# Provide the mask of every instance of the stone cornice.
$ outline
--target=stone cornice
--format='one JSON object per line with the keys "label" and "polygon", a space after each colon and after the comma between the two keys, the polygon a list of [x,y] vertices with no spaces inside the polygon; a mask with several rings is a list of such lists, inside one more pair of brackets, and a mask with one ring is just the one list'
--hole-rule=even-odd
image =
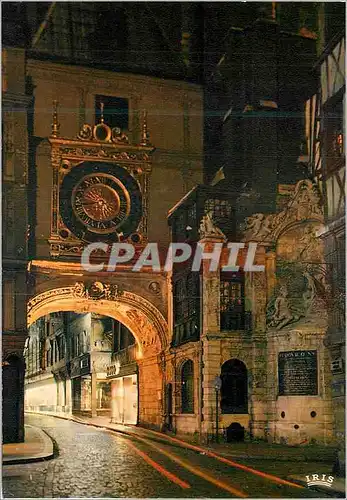
{"label": "stone cornice", "polygon": [[[28,264],[28,272],[39,274],[57,274],[61,276],[63,272],[67,275],[78,276],[91,276],[106,277],[109,279],[125,276],[129,277],[130,272],[132,277],[142,279],[148,274],[155,279],[159,279],[165,277],[166,273],[162,272],[155,273],[151,267],[145,268],[140,272],[132,272],[133,264],[129,265],[121,265],[117,266],[117,272],[100,271],[98,272],[88,272],[83,269],[80,262],[72,262],[52,260],[31,260]],[[107,258],[105,255],[105,262]]]}
{"label": "stone cornice", "polygon": [[153,153],[154,158],[159,157],[158,159],[165,161],[166,158],[171,159],[180,159],[185,160],[190,159],[188,160],[203,161],[203,152],[190,151],[178,150],[172,150],[160,148],[156,148],[154,154]]}
{"label": "stone cornice", "polygon": [[[129,73],[121,73],[81,66],[76,66],[65,64],[42,61],[30,58],[27,62],[27,71],[30,75],[34,72],[38,73],[49,80],[53,80],[53,73],[60,73],[66,76],[69,82],[76,84],[81,85],[81,77],[85,77],[87,83],[91,78],[104,80],[107,82],[121,82],[125,85],[131,87],[131,82],[136,82],[141,85],[146,84],[153,85],[157,87],[168,87],[197,93],[202,95],[202,88],[200,85],[183,81],[168,80],[155,77],[146,76]],[[76,81],[73,80],[76,76]]]}

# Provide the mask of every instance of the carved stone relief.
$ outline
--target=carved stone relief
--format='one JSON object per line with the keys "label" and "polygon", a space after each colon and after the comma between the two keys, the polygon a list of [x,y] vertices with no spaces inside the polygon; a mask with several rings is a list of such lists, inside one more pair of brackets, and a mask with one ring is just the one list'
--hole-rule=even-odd
{"label": "carved stone relief", "polygon": [[33,297],[28,303],[28,325],[30,325],[43,315],[56,310],[77,310],[81,312],[96,312],[118,319],[126,316],[129,320],[127,326],[134,329],[134,334],[140,339],[144,339],[143,346],[153,346],[154,351],[166,348],[168,340],[168,326],[166,320],[155,306],[145,299],[129,291],[121,291],[118,286],[99,282],[89,284],[78,282],[74,285],[48,290]]}
{"label": "carved stone relief", "polygon": [[225,240],[226,238],[224,234],[215,224],[213,220],[213,218],[212,211],[208,211],[203,217],[200,223],[199,232],[201,240],[202,239],[208,237],[221,237]]}
{"label": "carved stone relief", "polygon": [[310,219],[314,219],[322,222],[323,218],[322,207],[318,191],[315,185],[309,179],[298,182],[293,193],[290,198],[286,207],[280,212],[276,214],[267,214],[258,213],[246,219],[245,224],[243,241],[251,241],[274,242],[279,236],[285,228],[302,221]]}
{"label": "carved stone relief", "polygon": [[119,289],[118,285],[112,284],[108,284],[97,281],[90,284],[86,284],[82,282],[78,282],[74,285],[73,292],[74,297],[79,298],[89,298],[95,300],[103,299],[108,300],[116,300],[123,293]]}
{"label": "carved stone relief", "polygon": [[150,348],[157,349],[159,346],[159,339],[156,332],[154,327],[150,321],[145,316],[142,312],[136,309],[131,309],[126,312],[127,317],[136,325],[136,327],[140,334],[142,344],[144,348]]}
{"label": "carved stone relief", "polygon": [[318,326],[324,326],[326,322],[328,299],[325,283],[326,267],[322,264],[307,264],[307,263],[278,260],[276,273],[277,283],[274,294],[268,302],[266,315],[268,327],[277,329],[281,329],[298,322],[303,323],[314,323]]}

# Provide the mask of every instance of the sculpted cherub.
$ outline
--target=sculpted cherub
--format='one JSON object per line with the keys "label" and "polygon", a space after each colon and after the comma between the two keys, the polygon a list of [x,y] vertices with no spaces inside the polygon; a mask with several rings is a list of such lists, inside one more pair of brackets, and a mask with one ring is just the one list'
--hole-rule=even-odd
{"label": "sculpted cherub", "polygon": [[258,213],[253,215],[252,217],[247,217],[246,222],[247,226],[245,231],[248,237],[253,237],[258,239],[261,238],[265,238],[271,233],[272,229],[273,216],[271,215],[266,216],[262,213]]}

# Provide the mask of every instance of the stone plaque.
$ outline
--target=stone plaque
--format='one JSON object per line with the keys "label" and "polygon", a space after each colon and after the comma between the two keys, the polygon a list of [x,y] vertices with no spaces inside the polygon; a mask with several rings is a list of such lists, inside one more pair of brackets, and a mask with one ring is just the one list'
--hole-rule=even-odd
{"label": "stone plaque", "polygon": [[278,356],[279,395],[318,395],[317,364],[317,350],[301,350],[297,351],[280,352]]}

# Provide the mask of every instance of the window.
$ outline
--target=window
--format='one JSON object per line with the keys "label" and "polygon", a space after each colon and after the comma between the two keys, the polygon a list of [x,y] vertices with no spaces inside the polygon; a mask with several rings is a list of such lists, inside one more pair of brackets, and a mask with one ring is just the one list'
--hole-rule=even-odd
{"label": "window", "polygon": [[192,229],[194,229],[196,225],[196,204],[190,205],[187,211],[187,221],[188,225],[192,227]]}
{"label": "window", "polygon": [[336,130],[334,140],[334,149],[337,156],[343,156],[344,150],[344,139],[342,130],[338,130],[340,129]]}
{"label": "window", "polygon": [[184,413],[190,413],[188,414],[194,413],[194,386],[193,367],[193,363],[191,360],[187,360],[182,366],[181,375],[181,412]]}
{"label": "window", "polygon": [[325,139],[326,162],[327,172],[328,173],[340,167],[341,163],[344,159],[344,146],[343,123],[343,110],[342,103],[341,101],[325,112],[324,117]]}
{"label": "window", "polygon": [[186,300],[187,294],[186,289],[186,285],[185,280],[182,278],[175,283],[174,292],[174,306],[175,322],[179,322],[183,320],[186,316],[187,305]]}
{"label": "window", "polygon": [[179,241],[183,240],[183,242],[186,238],[186,226],[187,228],[186,219],[186,212],[182,211],[181,211],[175,221],[174,231],[174,235],[175,239]]}
{"label": "window", "polygon": [[40,341],[38,337],[37,336],[35,345],[36,345],[35,351],[36,355],[35,362],[35,372],[38,372],[40,369],[41,368],[40,363]]}
{"label": "window", "polygon": [[186,281],[187,299],[187,313],[188,317],[194,316],[197,311],[197,289],[195,275],[192,274],[194,273],[189,273],[189,274]]}
{"label": "window", "polygon": [[345,32],[345,7],[344,2],[325,2],[324,5],[325,16],[324,21],[324,29],[325,33],[324,40],[326,45],[340,32]]}
{"label": "window", "polygon": [[48,339],[47,338],[45,342],[46,356],[46,366],[51,366],[52,364],[52,359],[53,353],[52,344],[50,340]]}
{"label": "window", "polygon": [[3,287],[3,326],[4,330],[13,330],[15,327],[15,286],[14,280],[4,280]]}
{"label": "window", "polygon": [[217,219],[227,219],[231,217],[232,213],[231,205],[230,205],[229,201],[225,200],[215,199],[208,199],[205,203],[205,212],[213,211],[213,216]]}
{"label": "window", "polygon": [[97,382],[96,397],[97,395],[97,405],[98,409],[109,409],[111,406],[111,384],[107,382]]}
{"label": "window", "polygon": [[15,202],[14,204],[15,195],[12,189],[4,189],[3,194],[3,216],[4,226],[3,237],[3,251],[10,255],[14,253],[15,247],[15,233],[14,228],[16,223],[15,212]]}
{"label": "window", "polygon": [[14,116],[12,112],[6,111],[3,114],[3,171],[5,180],[13,180],[15,173],[14,169],[15,161],[15,150],[14,143],[15,131]]}
{"label": "window", "polygon": [[221,330],[235,330],[244,329],[244,291],[243,280],[239,277],[234,277],[229,279],[221,279],[220,286],[220,312]]}
{"label": "window", "polygon": [[235,359],[227,360],[222,366],[221,371],[221,378],[222,382],[221,391],[221,409],[223,414],[244,414],[248,412],[248,376],[246,367],[242,361]]}
{"label": "window", "polygon": [[57,340],[58,346],[59,360],[63,359],[65,356],[66,344],[65,337],[63,334],[59,336],[58,335]]}
{"label": "window", "polygon": [[58,343],[56,339],[54,339],[54,345],[53,343],[54,349],[54,363],[58,362],[59,358],[59,350]]}
{"label": "window", "polygon": [[199,296],[198,283],[198,278],[197,273],[190,273],[186,276],[182,277],[177,280],[174,286],[174,308],[175,322],[181,322],[193,316],[197,313],[198,307]]}
{"label": "window", "polygon": [[129,130],[129,109],[128,100],[123,98],[110,96],[96,95],[95,98],[95,123],[99,122],[101,118],[101,103],[105,104],[103,113],[105,122],[108,126],[112,128],[117,127],[123,130]]}
{"label": "window", "polygon": [[84,330],[81,335],[80,343],[81,345],[81,352],[84,353],[88,352],[88,343],[87,332]]}

